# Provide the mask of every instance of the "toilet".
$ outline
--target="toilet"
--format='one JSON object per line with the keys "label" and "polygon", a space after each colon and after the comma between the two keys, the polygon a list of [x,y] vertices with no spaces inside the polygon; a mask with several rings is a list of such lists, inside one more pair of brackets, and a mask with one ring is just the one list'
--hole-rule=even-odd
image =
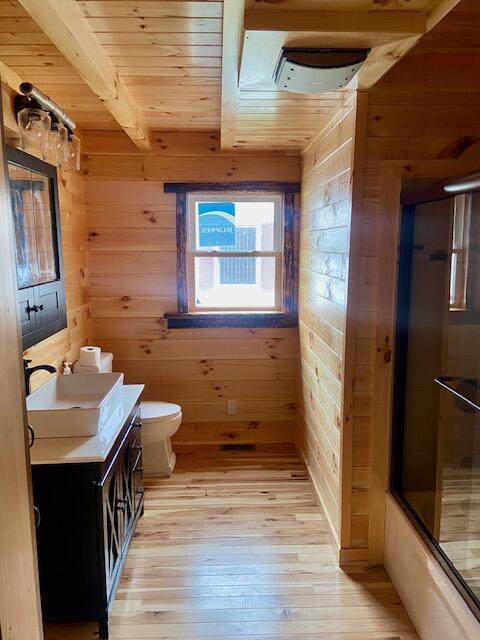
{"label": "toilet", "polygon": [[176,458],[171,445],[171,438],[179,429],[182,419],[181,407],[176,404],[159,401],[141,401],[141,408],[143,457],[144,476],[170,476],[174,469]]}
{"label": "toilet", "polygon": [[[172,474],[177,459],[172,449],[171,438],[179,429],[182,419],[182,410],[180,405],[161,401],[142,401],[140,410],[142,425],[143,465],[144,475],[166,477]],[[74,374],[103,373],[112,372],[113,354],[106,352],[101,352],[99,366],[87,366],[78,361],[74,366]]]}

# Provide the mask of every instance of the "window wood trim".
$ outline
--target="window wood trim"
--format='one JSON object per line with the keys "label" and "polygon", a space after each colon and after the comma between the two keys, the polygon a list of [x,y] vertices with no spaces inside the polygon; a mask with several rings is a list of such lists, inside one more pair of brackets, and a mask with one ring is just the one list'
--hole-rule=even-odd
{"label": "window wood trim", "polygon": [[208,191],[206,192],[237,192],[241,191],[252,192],[276,192],[285,193],[289,192],[300,193],[301,189],[301,182],[285,182],[267,181],[263,182],[257,181],[243,182],[222,183],[214,182],[186,182],[164,183],[164,193],[184,193]]}
{"label": "window wood trim", "polygon": [[176,230],[177,252],[177,310],[179,314],[188,312],[187,266],[187,196],[186,192],[178,192],[176,198]]}
{"label": "window wood trim", "polygon": [[[195,326],[253,326],[295,326],[297,322],[297,289],[296,220],[299,214],[297,210],[297,197],[301,187],[299,182],[259,182],[215,183],[200,182],[196,183],[164,183],[164,193],[176,193],[177,289],[177,314],[164,314],[170,328],[179,328]],[[214,312],[189,312],[188,301],[187,252],[188,221],[187,193],[204,192],[275,192],[284,194],[283,233],[283,253],[282,312],[230,312],[226,311]]]}
{"label": "window wood trim", "polygon": [[241,328],[275,327],[277,328],[296,327],[298,323],[297,313],[269,312],[206,312],[184,313],[165,313],[164,317],[167,321],[168,329],[195,328],[218,328],[222,327]]}

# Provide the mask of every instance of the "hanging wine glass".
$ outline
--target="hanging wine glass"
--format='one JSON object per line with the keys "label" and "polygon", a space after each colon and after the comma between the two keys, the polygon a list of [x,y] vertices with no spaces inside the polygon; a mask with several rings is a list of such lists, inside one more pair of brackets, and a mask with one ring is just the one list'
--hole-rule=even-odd
{"label": "hanging wine glass", "polygon": [[40,152],[44,157],[47,147],[51,123],[51,119],[48,113],[40,109],[24,108],[17,115],[22,145],[23,150],[31,152]]}
{"label": "hanging wine glass", "polygon": [[68,143],[68,134],[69,132],[66,126],[62,123],[56,123],[52,126],[57,130],[57,166],[60,167],[66,168],[68,160],[66,156],[65,148]]}
{"label": "hanging wine glass", "polygon": [[63,166],[62,150],[68,139],[68,130],[61,122],[52,122],[51,129],[49,133],[46,157],[46,161],[58,167]]}
{"label": "hanging wine glass", "polygon": [[72,135],[70,145],[71,143],[72,154],[71,152],[72,168],[73,170],[80,171],[81,165],[81,140],[76,136]]}
{"label": "hanging wine glass", "polygon": [[67,170],[71,170],[71,145],[70,141],[71,133],[66,127],[64,134],[62,131],[62,137],[60,145],[59,153],[60,157],[60,162],[63,169]]}
{"label": "hanging wine glass", "polygon": [[81,140],[70,132],[68,134],[68,141],[65,147],[67,158],[65,167],[69,170],[74,171],[80,171],[81,151]]}

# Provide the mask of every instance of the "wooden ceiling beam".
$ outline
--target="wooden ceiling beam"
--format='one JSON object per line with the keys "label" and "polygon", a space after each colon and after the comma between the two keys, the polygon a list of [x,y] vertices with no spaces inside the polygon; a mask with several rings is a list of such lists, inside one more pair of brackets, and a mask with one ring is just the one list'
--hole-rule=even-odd
{"label": "wooden ceiling beam", "polygon": [[0,73],[1,81],[9,87],[16,92],[19,92],[19,86],[23,81],[21,77],[10,67],[0,60]]}
{"label": "wooden ceiling beam", "polygon": [[374,85],[414,47],[417,42],[421,39],[422,35],[416,35],[373,48],[353,81],[358,89],[368,89]]}
{"label": "wooden ceiling beam", "polygon": [[460,3],[461,0],[432,0],[430,4],[427,8],[426,29],[427,32],[434,28],[456,5]]}
{"label": "wooden ceiling beam", "polygon": [[22,6],[98,97],[138,148],[150,150],[150,142],[145,129],[139,120],[135,104],[128,90],[83,14],[76,0],[18,0]]}
{"label": "wooden ceiling beam", "polygon": [[427,12],[411,11],[310,11],[277,9],[276,8],[247,10],[245,18],[245,29],[246,37],[242,57],[240,84],[242,88],[270,80],[272,76],[279,53],[283,46],[370,48],[371,51],[359,74],[352,83],[360,88],[368,88],[374,84],[400,59],[415,45],[427,29]]}
{"label": "wooden ceiling beam", "polygon": [[221,149],[231,149],[234,145],[238,104],[240,95],[239,78],[241,52],[244,30],[244,14],[245,0],[224,0],[223,11],[223,41],[222,74],[221,117]]}
{"label": "wooden ceiling beam", "polygon": [[[240,91],[265,84],[272,90],[276,89],[272,79],[279,53],[284,46],[364,48],[371,49],[366,61],[351,84],[351,88],[368,89],[374,85],[396,64],[407,54],[424,35],[440,22],[460,0],[431,0],[423,11],[321,11],[286,9],[274,6],[264,9],[248,5],[245,12],[245,1],[225,0],[223,44],[222,93],[222,148],[233,148],[239,135],[237,127]],[[243,114],[241,118],[244,125],[247,119]]]}
{"label": "wooden ceiling beam", "polygon": [[[7,90],[2,98],[5,101],[13,101],[13,96],[19,92],[19,87],[23,80],[19,74],[10,67],[0,60],[0,76],[2,84],[12,90],[11,92]],[[19,135],[17,120],[13,109],[8,108],[4,110],[4,124],[6,141],[11,143],[15,140],[17,143]],[[4,87],[2,85],[2,95],[3,91]]]}
{"label": "wooden ceiling beam", "polygon": [[327,11],[290,11],[281,9],[275,10],[253,9],[247,11],[245,15],[245,29],[255,31],[283,31],[310,32],[336,34],[378,33],[385,34],[391,34],[398,37],[424,33],[426,28],[426,18],[423,13],[410,11],[379,11],[375,12]]}
{"label": "wooden ceiling beam", "polygon": [[371,87],[375,84],[410,51],[421,38],[438,24],[461,0],[432,0],[425,13],[423,13],[425,24],[424,32],[420,34],[397,40],[387,44],[373,48],[355,80],[358,89],[367,89]]}

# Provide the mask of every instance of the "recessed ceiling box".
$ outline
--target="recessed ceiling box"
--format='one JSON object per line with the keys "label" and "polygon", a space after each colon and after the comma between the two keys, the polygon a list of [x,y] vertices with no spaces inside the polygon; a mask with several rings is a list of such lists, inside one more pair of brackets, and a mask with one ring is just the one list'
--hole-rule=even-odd
{"label": "recessed ceiling box", "polygon": [[292,92],[309,94],[335,91],[345,87],[356,74],[368,56],[370,49],[341,49],[283,48],[275,70],[274,78],[277,86],[283,90]]}

